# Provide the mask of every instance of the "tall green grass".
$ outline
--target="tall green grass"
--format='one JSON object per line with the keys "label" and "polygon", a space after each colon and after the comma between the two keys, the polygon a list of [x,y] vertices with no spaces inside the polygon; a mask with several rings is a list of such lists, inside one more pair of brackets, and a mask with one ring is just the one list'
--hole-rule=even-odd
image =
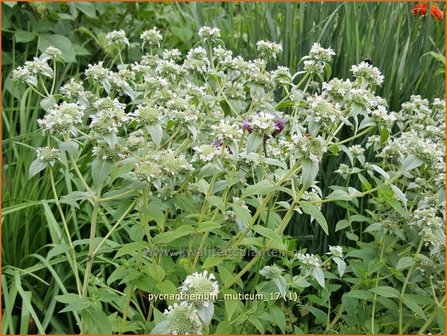
{"label": "tall green grass", "polygon": [[[123,28],[135,39],[141,31],[156,25],[161,28],[167,37],[165,43],[166,47],[176,47],[185,52],[195,43],[195,34],[201,25],[218,26],[222,31],[222,36],[228,48],[247,58],[256,58],[256,40],[273,40],[281,43],[284,50],[278,61],[295,71],[300,58],[306,54],[315,41],[332,48],[337,52],[333,66],[333,76],[350,77],[349,67],[367,57],[372,59],[385,75],[385,83],[380,93],[389,100],[391,108],[395,110],[414,93],[429,98],[445,95],[444,76],[434,76],[444,65],[428,53],[445,54],[444,22],[438,22],[426,17],[413,18],[410,3],[192,3],[94,3],[75,4],[51,3],[44,5],[45,10],[40,12],[29,4],[20,4],[13,7],[3,4],[2,122],[2,206],[3,314],[2,333],[26,334],[36,332],[76,333],[76,322],[58,313],[55,296],[69,289],[73,282],[64,253],[47,264],[44,259],[50,247],[61,243],[58,233],[58,219],[52,200],[51,185],[44,179],[28,179],[28,168],[35,156],[33,148],[42,144],[36,120],[42,115],[38,97],[33,93],[11,85],[11,70],[35,55],[40,34],[48,28],[51,32],[66,36],[77,46],[77,62],[68,64],[59,80],[59,84],[90,62],[101,60],[100,42],[106,31]],[[296,221],[291,223],[289,233],[306,240],[317,248],[323,238],[318,232],[305,231]],[[65,209],[76,219],[71,229],[75,238],[80,239],[88,213],[75,213],[69,208]],[[344,213],[333,209],[325,209],[332,232],[336,221]],[[60,194],[65,194],[73,187],[69,178],[55,182]],[[338,162],[328,162],[325,167],[327,182],[329,186]],[[133,48],[127,55],[130,62],[139,50]],[[31,32],[34,37],[28,41],[23,31]],[[59,14],[71,14],[71,18]],[[48,205],[43,204],[42,199],[47,200]]]}
{"label": "tall green grass", "polygon": [[[412,94],[420,94],[428,98],[444,95],[444,76],[433,77],[435,72],[445,66],[426,53],[430,52],[445,53],[444,21],[434,21],[428,17],[413,17],[411,10],[413,3],[305,3],[277,2],[274,3],[195,3],[174,5],[176,20],[173,25],[182,25],[184,30],[196,31],[201,25],[218,26],[222,29],[225,43],[229,48],[246,57],[253,58],[256,54],[256,41],[263,39],[280,42],[284,50],[279,59],[280,64],[287,65],[295,71],[299,59],[308,53],[312,44],[317,41],[326,47],[332,47],[337,53],[333,66],[333,76],[350,77],[350,66],[370,57],[385,76],[385,83],[380,93],[389,100],[392,108],[396,109]],[[169,12],[165,16],[170,18],[173,14]]]}

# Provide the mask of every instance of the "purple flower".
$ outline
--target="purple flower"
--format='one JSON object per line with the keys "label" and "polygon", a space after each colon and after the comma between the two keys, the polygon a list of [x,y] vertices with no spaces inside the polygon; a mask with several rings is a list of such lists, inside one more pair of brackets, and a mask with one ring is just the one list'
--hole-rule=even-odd
{"label": "purple flower", "polygon": [[[223,145],[223,141],[220,139],[214,139],[216,140],[212,141],[211,145],[217,149],[221,149]],[[229,154],[233,154],[232,150],[227,146],[226,145],[226,149]]]}
{"label": "purple flower", "polygon": [[216,140],[212,141],[211,145],[216,148],[218,149],[222,149],[221,148],[223,144],[223,141],[220,139],[214,139]]}
{"label": "purple flower", "polygon": [[252,133],[253,129],[253,128],[248,120],[244,120],[243,123],[242,127],[246,130],[249,132],[247,133]]}
{"label": "purple flower", "polygon": [[285,127],[285,122],[287,122],[283,119],[278,119],[273,123],[275,123],[275,127],[273,132],[272,135],[274,137],[280,133]]}

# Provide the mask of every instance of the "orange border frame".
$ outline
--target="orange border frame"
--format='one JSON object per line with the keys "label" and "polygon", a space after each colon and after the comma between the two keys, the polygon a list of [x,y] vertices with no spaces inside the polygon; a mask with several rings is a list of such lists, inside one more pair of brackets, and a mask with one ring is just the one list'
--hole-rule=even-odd
{"label": "orange border frame", "polygon": [[[19,0],[15,2],[118,2],[199,2],[382,2],[389,3],[416,2],[418,1],[404,0],[349,0],[345,1],[333,0],[309,0],[305,1],[301,0],[293,0],[289,1],[283,0],[243,0],[239,1],[235,0],[224,0],[220,1],[216,0],[169,0],[165,1],[149,0],[135,1],[137,0],[120,0],[116,1],[98,0],[68,0],[64,1],[52,0]],[[446,4],[443,10],[444,16],[444,21],[446,40],[447,45],[447,19],[445,15],[447,8],[447,0],[435,0],[430,2]],[[0,187],[0,248],[2,241],[2,220],[1,216],[2,212],[2,190]],[[1,332],[3,316],[2,305],[2,296],[0,295],[0,336]],[[322,336],[326,336],[330,334],[288,334],[284,336],[303,336],[307,335]],[[2,266],[2,253],[0,253],[0,284],[1,286]],[[447,100],[447,63],[445,78],[446,89],[444,99]],[[0,147],[0,165],[3,167],[2,147]],[[2,27],[2,6],[0,6],[0,27]],[[2,139],[2,117],[0,120],[0,135]],[[256,336],[261,334],[231,334],[232,335],[243,335]],[[363,336],[366,334],[349,334],[349,336]],[[2,92],[3,82],[0,82],[0,92]],[[0,174],[0,185],[1,187],[3,174]],[[51,334],[55,336],[64,336],[67,334]],[[230,336],[230,334],[216,334],[214,335],[226,336]],[[0,106],[3,107],[2,102],[2,97],[0,94]],[[400,335],[398,334],[374,334],[377,335]],[[0,33],[0,47],[2,44],[2,36]],[[447,127],[445,127],[445,135],[447,139]],[[447,59],[447,47],[444,55]],[[409,336],[413,334],[402,334],[402,336]],[[2,75],[2,68],[0,68],[0,78]],[[446,262],[445,269],[447,275],[447,264]],[[2,57],[0,53],[0,64],[2,60]],[[0,0],[1,3],[9,1]],[[447,289],[447,276],[445,282]],[[348,334],[338,334],[342,336],[344,335],[348,336]],[[447,171],[447,162],[446,160],[445,165]],[[447,298],[447,291],[446,289],[445,297]],[[446,322],[447,320],[447,309],[446,311]],[[446,220],[446,230],[447,228],[447,218]],[[447,152],[447,143],[445,148]],[[447,258],[447,249],[446,251],[446,260]],[[87,334],[91,336],[96,334]],[[446,246],[447,244],[447,236],[446,238]],[[0,294],[2,289],[0,286]],[[447,192],[447,185],[446,187],[446,194]]]}

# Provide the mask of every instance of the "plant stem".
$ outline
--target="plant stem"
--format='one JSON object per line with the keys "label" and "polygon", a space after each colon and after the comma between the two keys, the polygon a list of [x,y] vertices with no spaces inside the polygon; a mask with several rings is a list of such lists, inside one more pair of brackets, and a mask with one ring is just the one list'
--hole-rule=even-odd
{"label": "plant stem", "polygon": [[[403,299],[407,285],[408,285],[410,277],[415,267],[414,263],[410,268],[403,284],[399,298],[399,334],[402,334],[403,322]],[[423,245],[424,241],[423,239],[420,239],[420,241],[415,254],[415,258],[417,258],[418,257]]]}
{"label": "plant stem", "polygon": [[61,218],[70,248],[70,254],[72,258],[72,264],[73,272],[75,277],[78,293],[80,296],[82,293],[81,284],[79,274],[74,246],[71,237],[65,217],[65,216],[61,207],[56,189],[54,177],[53,169],[54,168],[50,167],[50,177],[52,189],[54,196],[56,205],[60,214]]}
{"label": "plant stem", "polygon": [[[374,334],[375,320],[375,311],[376,307],[377,293],[374,293],[372,310],[371,317],[371,333]],[[383,234],[380,240],[380,244],[382,244],[380,255],[379,262],[381,262],[385,248],[385,242],[384,244]],[[378,286],[380,275],[380,270],[379,270],[376,277],[374,289],[375,288],[379,287]]]}
{"label": "plant stem", "polygon": [[117,221],[113,227],[112,228],[101,241],[93,252],[92,255],[93,257],[96,256],[96,255],[100,249],[107,240],[113,233],[125,218],[134,207],[136,203],[136,201],[133,201],[131,205],[129,207]]}
{"label": "plant stem", "polygon": [[95,199],[94,204],[93,210],[90,230],[89,249],[87,260],[86,270],[85,270],[83,286],[82,291],[82,297],[87,297],[87,293],[90,275],[92,267],[94,255],[94,244],[96,233],[97,220],[99,209],[99,203],[97,199]]}

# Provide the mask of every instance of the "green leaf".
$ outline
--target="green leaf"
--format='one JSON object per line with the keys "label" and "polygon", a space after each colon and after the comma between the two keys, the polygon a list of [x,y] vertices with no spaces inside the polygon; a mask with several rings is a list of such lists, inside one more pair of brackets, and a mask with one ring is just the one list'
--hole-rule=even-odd
{"label": "green leaf", "polygon": [[272,279],[273,281],[276,285],[279,291],[283,297],[285,297],[288,285],[286,279],[281,275],[278,276]]}
{"label": "green leaf", "polygon": [[160,228],[164,225],[165,217],[165,213],[164,215],[162,204],[159,203],[161,202],[154,201],[150,201],[147,206],[142,209],[143,214],[147,215],[149,221],[154,220]]}
{"label": "green leaf", "polygon": [[337,265],[337,270],[340,276],[341,278],[345,272],[346,268],[346,262],[342,259],[338,257],[334,257],[333,259],[334,261]]}
{"label": "green leaf", "polygon": [[79,201],[81,201],[89,199],[90,195],[88,192],[78,191],[74,191],[69,194],[61,197],[61,202],[63,203],[70,204],[78,208],[79,207],[77,203]]}
{"label": "green leaf", "polygon": [[383,169],[378,166],[374,164],[371,164],[371,167],[377,172],[385,178],[385,180],[389,180],[390,178],[389,174],[384,171]]}
{"label": "green leaf", "polygon": [[[232,318],[234,314],[239,307],[239,305],[240,301],[236,300],[225,300],[224,303],[227,316],[227,321],[231,321]],[[227,294],[233,295],[238,294],[233,290],[228,290],[228,291],[224,293]]]}
{"label": "green leaf", "polygon": [[301,204],[300,206],[304,213],[311,215],[318,223],[326,234],[327,235],[329,235],[327,222],[321,211],[315,206],[311,204]]}
{"label": "green leaf", "polygon": [[36,36],[34,33],[26,31],[21,30],[17,30],[14,32],[14,36],[16,43],[27,43],[33,41]]}
{"label": "green leaf", "polygon": [[148,243],[144,241],[136,241],[138,242],[133,242],[125,244],[118,250],[114,258],[115,259],[119,257],[127,254],[134,255],[138,253],[143,249],[148,247]]}
{"label": "green leaf", "polygon": [[188,225],[183,225],[176,229],[177,230],[161,233],[159,234],[154,237],[153,242],[155,244],[166,244],[171,242],[181,237],[189,235],[195,231],[193,227]]}
{"label": "green leaf", "polygon": [[319,168],[318,164],[313,161],[309,159],[304,159],[302,162],[302,179],[303,187],[306,189],[313,184],[316,176],[318,174]]}
{"label": "green leaf", "polygon": [[117,179],[122,177],[128,173],[134,168],[135,164],[135,159],[131,158],[127,158],[127,159],[122,160],[115,163],[111,171],[110,178],[110,183],[111,183]]}
{"label": "green leaf", "polygon": [[[70,302],[64,302],[68,304],[65,308],[60,311],[60,313],[75,311],[80,311],[89,307],[91,303],[90,302],[88,298],[84,297],[79,297],[77,294],[75,299],[73,295],[70,298]],[[66,295],[56,297],[57,301],[63,302],[62,300],[63,300]]]}
{"label": "green leaf", "polygon": [[247,140],[246,151],[247,154],[253,152],[257,151],[257,150],[262,143],[264,138],[263,136],[258,134],[254,132],[253,132],[248,136]]}
{"label": "green leaf", "polygon": [[173,294],[173,295],[177,294],[177,288],[174,283],[169,280],[164,279],[162,282],[157,284],[156,287],[160,290],[162,294]]}
{"label": "green leaf", "polygon": [[264,334],[265,332],[263,325],[258,318],[252,315],[248,320],[248,321],[252,323],[261,334]]}
{"label": "green leaf", "polygon": [[55,34],[39,34],[39,38],[38,49],[43,53],[49,46],[53,46],[61,50],[64,58],[68,63],[72,63],[76,62],[76,53],[72,43],[67,37],[61,35]]}
{"label": "green leaf", "polygon": [[52,96],[51,96],[41,99],[40,103],[40,107],[45,111],[48,112],[50,108],[54,106],[56,103],[56,101],[54,97]]}
{"label": "green leaf", "polygon": [[420,166],[423,162],[423,161],[416,157],[416,156],[412,154],[405,158],[405,159],[402,164],[402,170],[403,172],[407,172]]}
{"label": "green leaf", "polygon": [[223,262],[223,258],[222,257],[214,256],[208,256],[202,267],[203,268],[210,268],[220,264]]}
{"label": "green leaf", "polygon": [[426,320],[426,316],[423,310],[419,305],[417,302],[415,302],[411,296],[404,295],[403,299],[403,303],[411,310],[416,314],[425,320]]}
{"label": "green leaf", "polygon": [[247,196],[255,195],[259,196],[266,195],[274,191],[275,191],[276,187],[273,183],[267,180],[263,180],[253,185],[251,185],[246,188],[242,193],[241,198],[243,199],[249,197]]}
{"label": "green leaf", "polygon": [[96,18],[96,10],[95,5],[94,3],[84,2],[76,2],[72,4],[79,10],[79,11],[83,13],[87,16],[91,18]]}
{"label": "green leaf", "polygon": [[389,286],[378,286],[378,287],[370,289],[370,291],[378,295],[389,298],[396,298],[400,296],[400,292],[396,289]]}
{"label": "green leaf", "polygon": [[407,205],[407,198],[405,194],[396,186],[392,184],[390,186],[394,193],[397,199],[401,201],[406,208]]}
{"label": "green leaf", "polygon": [[353,290],[343,295],[345,297],[349,297],[358,299],[369,300],[373,299],[373,296],[371,292],[364,290]]}
{"label": "green leaf", "polygon": [[415,262],[413,258],[411,257],[402,257],[398,262],[396,266],[397,269],[400,270],[407,268],[413,265],[414,265]]}
{"label": "green leaf", "polygon": [[338,189],[336,190],[335,190],[326,197],[327,200],[335,201],[336,200],[344,200],[348,201],[352,200],[352,197],[344,190]]}
{"label": "green leaf", "polygon": [[103,183],[108,177],[109,176],[113,166],[113,162],[108,160],[104,160],[97,158],[95,158],[92,163],[92,168],[91,166],[93,183],[96,187],[97,186]]}
{"label": "green leaf", "polygon": [[256,232],[265,237],[277,242],[282,243],[282,240],[280,236],[273,230],[269,228],[264,227],[260,225],[256,225],[251,229]]}
{"label": "green leaf", "polygon": [[179,194],[177,194],[174,198],[174,204],[179,208],[183,210],[188,213],[197,213],[198,211],[191,198],[187,195],[183,193]]}
{"label": "green leaf", "polygon": [[95,309],[94,307],[89,307],[81,312],[81,316],[82,320],[85,324],[86,328],[86,333],[91,334],[112,334],[112,325],[107,316],[102,310]]}
{"label": "green leaf", "polygon": [[148,268],[149,274],[157,283],[161,283],[164,280],[165,276],[165,272],[163,268],[155,263],[151,263]]}
{"label": "green leaf", "polygon": [[39,158],[36,158],[31,164],[29,170],[29,177],[30,179],[46,168],[48,167],[48,163],[46,162],[41,161]]}
{"label": "green leaf", "polygon": [[284,313],[284,312],[280,307],[276,306],[272,306],[269,311],[269,315],[272,317],[271,321],[274,321],[278,326],[281,330],[281,331],[284,335],[286,331],[286,319]]}
{"label": "green leaf", "polygon": [[446,334],[446,316],[445,307],[438,307],[437,310],[437,318],[439,329],[440,327],[441,334]]}
{"label": "green leaf", "polygon": [[321,287],[325,288],[325,278],[324,273],[322,269],[318,267],[313,269],[311,274],[312,276],[318,283]]}
{"label": "green leaf", "polygon": [[207,222],[202,222],[198,227],[198,232],[207,232],[212,231],[221,227],[221,226],[222,225],[212,221],[205,221]]}
{"label": "green leaf", "polygon": [[59,148],[64,151],[75,157],[79,156],[78,155],[79,145],[76,141],[70,140],[66,142],[60,142]]}
{"label": "green leaf", "polygon": [[335,228],[335,232],[336,232],[350,226],[350,222],[348,220],[344,219],[339,221],[338,221]]}
{"label": "green leaf", "polygon": [[158,146],[160,145],[163,135],[163,131],[161,125],[159,124],[153,124],[155,125],[150,125],[146,126],[147,130],[149,133],[151,137],[153,142]]}

